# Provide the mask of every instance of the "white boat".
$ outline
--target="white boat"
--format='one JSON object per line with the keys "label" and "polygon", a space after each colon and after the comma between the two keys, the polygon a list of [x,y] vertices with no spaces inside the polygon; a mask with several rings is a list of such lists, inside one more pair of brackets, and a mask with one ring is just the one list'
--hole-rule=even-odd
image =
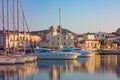
{"label": "white boat", "polygon": [[38,59],[76,59],[80,54],[79,53],[71,52],[63,52],[51,51],[50,49],[44,48],[38,48],[35,50],[35,54],[36,54]]}
{"label": "white boat", "polygon": [[26,62],[33,62],[34,61],[34,57],[27,55],[23,56],[26,58]]}
{"label": "white boat", "polygon": [[37,60],[37,56],[34,54],[29,54],[28,56],[33,58],[33,61],[36,61]]}
{"label": "white boat", "polygon": [[23,64],[27,62],[31,62],[34,61],[34,57],[27,55],[18,54],[13,56],[13,57],[17,59],[16,60],[15,63],[18,64]]}
{"label": "white boat", "polygon": [[26,62],[26,58],[22,56],[18,56],[14,58],[16,58],[16,59],[15,63],[18,64],[24,64]]}
{"label": "white boat", "polygon": [[75,52],[80,54],[80,57],[89,57],[94,55],[95,54],[89,51],[77,48],[62,48],[62,51],[67,52]]}
{"label": "white boat", "polygon": [[[38,59],[75,59],[81,54],[74,52],[65,52],[61,51],[62,46],[61,41],[61,22],[60,24],[61,21],[59,21],[59,25],[60,29],[59,36],[59,48],[60,52],[56,51],[52,51],[52,50],[45,48],[37,48],[35,51],[36,56],[37,54]],[[60,7],[59,10],[59,20],[60,20],[60,15],[61,11],[60,13]]]}
{"label": "white boat", "polygon": [[7,56],[1,56],[0,59],[0,64],[11,65],[11,64],[15,64],[16,58],[11,57]]}

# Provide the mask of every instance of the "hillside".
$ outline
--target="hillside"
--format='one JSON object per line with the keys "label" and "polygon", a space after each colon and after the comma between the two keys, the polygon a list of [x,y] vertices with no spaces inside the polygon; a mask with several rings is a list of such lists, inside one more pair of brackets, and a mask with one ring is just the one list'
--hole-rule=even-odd
{"label": "hillside", "polygon": [[[46,34],[50,31],[48,30],[40,30],[38,31],[32,31],[29,33],[36,35],[42,34],[40,35],[45,34]],[[67,29],[62,28],[62,34],[70,33],[74,35],[77,34]]]}

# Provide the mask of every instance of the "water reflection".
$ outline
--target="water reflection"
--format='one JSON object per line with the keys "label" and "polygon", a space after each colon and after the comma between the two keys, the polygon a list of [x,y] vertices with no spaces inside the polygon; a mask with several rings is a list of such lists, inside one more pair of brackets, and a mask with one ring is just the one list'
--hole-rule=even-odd
{"label": "water reflection", "polygon": [[120,78],[120,56],[118,55],[96,55],[91,57],[85,58],[79,58],[76,60],[38,60],[37,62],[24,64],[25,65],[5,65],[7,66],[0,65],[0,80],[74,80],[72,79],[79,80],[98,80],[119,80]]}
{"label": "water reflection", "polygon": [[29,78],[31,74],[32,76],[36,71],[37,73],[37,67],[36,69],[37,65],[36,63],[27,63],[27,64],[13,65],[0,65],[0,80],[26,80],[26,76],[29,76]]}

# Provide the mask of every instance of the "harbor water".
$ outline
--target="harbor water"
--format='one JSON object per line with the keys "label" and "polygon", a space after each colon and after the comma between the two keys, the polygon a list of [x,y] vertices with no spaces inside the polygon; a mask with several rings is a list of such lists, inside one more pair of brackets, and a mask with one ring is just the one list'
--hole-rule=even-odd
{"label": "harbor water", "polygon": [[78,60],[39,60],[35,62],[22,64],[10,65],[0,65],[0,80],[120,80],[120,55],[95,55],[91,57],[80,57],[76,59]]}

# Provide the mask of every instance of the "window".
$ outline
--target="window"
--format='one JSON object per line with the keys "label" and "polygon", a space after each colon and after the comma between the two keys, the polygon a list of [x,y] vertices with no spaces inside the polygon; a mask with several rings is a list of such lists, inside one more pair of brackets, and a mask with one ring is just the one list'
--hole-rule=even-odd
{"label": "window", "polygon": [[54,43],[51,44],[54,46]]}
{"label": "window", "polygon": [[98,33],[97,36],[98,38]]}
{"label": "window", "polygon": [[64,37],[64,40],[66,40],[66,37]]}
{"label": "window", "polygon": [[22,37],[20,37],[20,40],[22,40]]}
{"label": "window", "polygon": [[71,50],[61,50],[64,52],[71,52]]}
{"label": "window", "polygon": [[81,50],[79,49],[73,49],[76,50]]}
{"label": "window", "polygon": [[104,34],[101,36],[104,37]]}
{"label": "window", "polygon": [[70,46],[70,43],[67,44]]}
{"label": "window", "polygon": [[12,38],[10,38],[10,41],[12,41]]}
{"label": "window", "polygon": [[25,40],[25,37],[23,37],[23,40]]}
{"label": "window", "polygon": [[48,50],[37,50],[35,51],[42,52],[51,52]]}

